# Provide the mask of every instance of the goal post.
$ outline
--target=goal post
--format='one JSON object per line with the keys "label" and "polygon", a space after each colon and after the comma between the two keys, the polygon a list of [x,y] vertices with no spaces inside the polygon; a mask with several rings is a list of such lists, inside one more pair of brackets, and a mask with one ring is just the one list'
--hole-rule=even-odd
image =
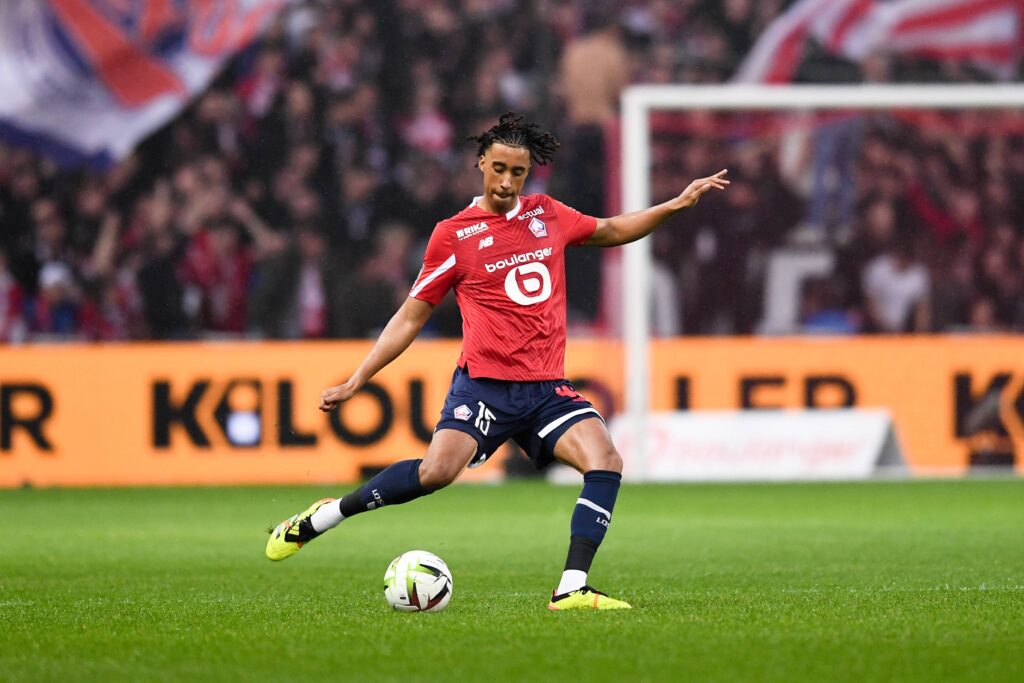
{"label": "goal post", "polygon": [[[845,86],[812,85],[762,86],[738,85],[710,86],[660,85],[637,85],[625,89],[621,101],[621,185],[624,213],[641,210],[651,205],[651,113],[659,111],[757,111],[902,110],[1024,109],[1024,85],[875,85]],[[631,425],[635,456],[643,463],[648,455],[646,420],[650,406],[651,369],[650,356],[650,310],[652,255],[651,239],[644,239],[625,246],[621,287],[625,375],[624,414]]]}

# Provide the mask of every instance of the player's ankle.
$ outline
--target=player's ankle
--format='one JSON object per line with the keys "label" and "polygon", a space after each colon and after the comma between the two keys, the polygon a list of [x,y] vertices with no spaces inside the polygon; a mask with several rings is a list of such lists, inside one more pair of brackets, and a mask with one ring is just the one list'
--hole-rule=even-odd
{"label": "player's ankle", "polygon": [[340,509],[339,501],[332,500],[323,504],[311,515],[300,523],[300,530],[303,529],[303,523],[313,535],[312,539],[324,532],[336,526],[345,518]]}
{"label": "player's ankle", "polygon": [[298,523],[297,534],[300,542],[305,543],[314,539],[323,533],[323,532],[316,530],[312,524],[310,518],[305,518]]}
{"label": "player's ankle", "polygon": [[555,595],[560,596],[565,595],[574,591],[578,590],[586,585],[587,573],[579,570],[568,569],[564,571],[558,586],[555,590]]}

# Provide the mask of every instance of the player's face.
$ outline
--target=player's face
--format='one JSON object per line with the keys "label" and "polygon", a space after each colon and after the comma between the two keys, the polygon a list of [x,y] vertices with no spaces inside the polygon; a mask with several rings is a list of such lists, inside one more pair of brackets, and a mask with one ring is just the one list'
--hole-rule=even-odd
{"label": "player's face", "polygon": [[527,177],[530,169],[530,154],[528,148],[514,147],[494,142],[480,158],[478,164],[483,176],[485,208],[492,209],[496,213],[504,213],[512,209]]}

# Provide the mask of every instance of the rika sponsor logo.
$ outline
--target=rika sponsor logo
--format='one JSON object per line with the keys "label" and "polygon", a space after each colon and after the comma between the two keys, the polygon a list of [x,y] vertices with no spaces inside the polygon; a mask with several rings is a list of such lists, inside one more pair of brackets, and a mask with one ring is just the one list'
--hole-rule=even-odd
{"label": "rika sponsor logo", "polygon": [[472,416],[472,411],[467,405],[463,404],[453,410],[453,415],[456,419],[464,421],[468,421]]}
{"label": "rika sponsor logo", "polygon": [[456,236],[460,241],[468,238],[488,230],[489,228],[486,222],[481,222],[456,231]]}
{"label": "rika sponsor logo", "polygon": [[543,207],[538,207],[534,209],[524,213],[518,216],[517,220],[521,221],[538,216],[543,215],[544,211]]}
{"label": "rika sponsor logo", "polygon": [[485,264],[485,268],[488,273],[492,273],[507,268],[535,261],[541,261],[552,255],[553,251],[549,246],[545,248],[514,255],[496,262]]}
{"label": "rika sponsor logo", "polygon": [[542,221],[534,217],[530,222],[528,227],[536,238],[542,238],[547,236],[546,224]]}
{"label": "rika sponsor logo", "polygon": [[492,234],[480,240],[478,250],[493,246],[494,242],[494,238]]}

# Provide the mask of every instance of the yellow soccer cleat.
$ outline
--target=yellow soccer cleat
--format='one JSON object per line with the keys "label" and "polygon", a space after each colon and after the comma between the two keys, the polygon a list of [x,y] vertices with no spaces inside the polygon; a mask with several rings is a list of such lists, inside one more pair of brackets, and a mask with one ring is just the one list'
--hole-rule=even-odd
{"label": "yellow soccer cleat", "polygon": [[577,590],[561,595],[553,595],[552,599],[547,608],[552,611],[575,610],[586,610],[590,609],[603,610],[631,609],[631,605],[623,601],[615,599],[589,586],[585,586]]}
{"label": "yellow soccer cleat", "polygon": [[304,511],[293,516],[281,522],[270,533],[265,552],[269,560],[278,561],[285,559],[295,554],[303,545],[317,536],[310,524],[300,524],[306,520],[323,505],[337,499],[331,498],[325,498],[317,501]]}

